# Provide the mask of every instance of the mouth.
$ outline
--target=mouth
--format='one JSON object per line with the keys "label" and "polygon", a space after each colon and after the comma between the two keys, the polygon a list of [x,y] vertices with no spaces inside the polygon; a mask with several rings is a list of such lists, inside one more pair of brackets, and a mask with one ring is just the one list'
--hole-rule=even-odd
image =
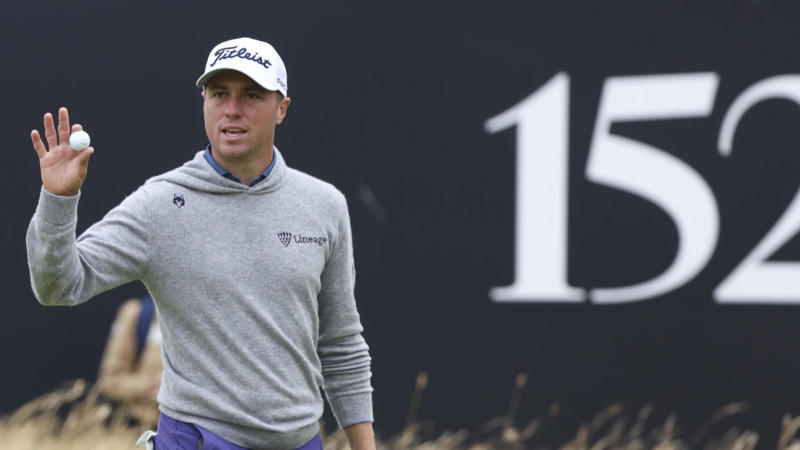
{"label": "mouth", "polygon": [[226,127],[222,129],[222,134],[230,138],[236,138],[242,136],[248,132],[244,129],[239,127]]}

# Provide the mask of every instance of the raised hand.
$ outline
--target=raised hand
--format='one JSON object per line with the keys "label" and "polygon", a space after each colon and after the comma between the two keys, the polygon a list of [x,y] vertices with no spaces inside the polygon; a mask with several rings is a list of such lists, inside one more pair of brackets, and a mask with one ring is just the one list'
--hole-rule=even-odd
{"label": "raised hand", "polygon": [[72,149],[69,144],[69,137],[71,133],[82,129],[82,125],[76,124],[70,128],[68,110],[64,107],[60,107],[58,114],[58,128],[56,129],[52,114],[48,113],[44,114],[44,130],[47,146],[43,142],[38,130],[32,130],[31,135],[33,146],[39,158],[42,182],[46,190],[52,194],[66,196],[77,195],[87,175],[89,158],[94,151],[93,146],[79,152]]}

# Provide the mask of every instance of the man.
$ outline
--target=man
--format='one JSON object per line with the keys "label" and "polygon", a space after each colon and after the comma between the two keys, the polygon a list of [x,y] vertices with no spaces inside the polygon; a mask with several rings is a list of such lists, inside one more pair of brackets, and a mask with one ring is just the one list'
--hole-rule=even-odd
{"label": "man", "polygon": [[103,397],[113,402],[124,414],[146,426],[156,426],[159,416],[156,395],[161,382],[162,365],[161,358],[161,336],[152,298],[146,294],[143,298],[132,298],[125,301],[118,310],[110,331],[100,363],[97,384]]}
{"label": "man", "polygon": [[160,449],[321,448],[317,426],[323,410],[320,386],[354,449],[373,449],[370,359],[353,296],[354,272],[350,223],[345,198],[335,187],[288,167],[274,143],[275,127],[285,119],[289,104],[285,66],[271,45],[245,37],[221,43],[210,52],[204,73],[196,83],[202,89],[204,121],[210,145],[183,166],[149,180],[75,240],[77,202],[93,147],[76,153],[68,145],[69,132],[83,129],[77,123],[70,128],[67,108],[60,108],[57,129],[49,112],[43,119],[48,151],[37,130],[30,135],[40,162],[43,190],[27,236],[29,265],[34,293],[41,304],[73,306],[120,284],[141,279],[156,302],[162,336],[163,378],[158,398],[161,415],[154,447]]}

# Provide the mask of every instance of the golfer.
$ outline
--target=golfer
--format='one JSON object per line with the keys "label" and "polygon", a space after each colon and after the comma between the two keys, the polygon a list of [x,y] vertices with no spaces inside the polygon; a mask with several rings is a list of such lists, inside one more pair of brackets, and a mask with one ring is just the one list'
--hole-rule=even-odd
{"label": "golfer", "polygon": [[202,90],[204,121],[210,145],[179,168],[150,179],[76,239],[77,206],[93,147],[77,152],[68,145],[69,134],[83,127],[70,124],[67,108],[59,109],[57,125],[50,113],[44,115],[44,141],[36,129],[30,135],[39,159],[43,188],[26,237],[32,287],[40,304],[74,306],[123,283],[141,279],[155,301],[162,337],[163,378],[157,398],[161,414],[154,444],[156,449],[321,449],[318,424],[323,411],[322,387],[334,414],[354,449],[374,449],[370,359],[354,297],[354,268],[351,229],[345,197],[333,186],[290,167],[274,144],[276,126],[285,120],[290,103],[285,66],[272,45],[245,37],[223,42],[211,50],[203,73],[196,83]]}

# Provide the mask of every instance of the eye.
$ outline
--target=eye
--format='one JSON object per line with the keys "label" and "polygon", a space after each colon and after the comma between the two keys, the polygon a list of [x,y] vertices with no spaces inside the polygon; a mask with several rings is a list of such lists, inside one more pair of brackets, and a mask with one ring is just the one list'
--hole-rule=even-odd
{"label": "eye", "polygon": [[213,98],[221,98],[224,96],[224,92],[222,91],[212,91],[211,96]]}
{"label": "eye", "polygon": [[253,100],[257,100],[261,98],[261,96],[260,94],[251,92],[247,94],[247,98]]}

